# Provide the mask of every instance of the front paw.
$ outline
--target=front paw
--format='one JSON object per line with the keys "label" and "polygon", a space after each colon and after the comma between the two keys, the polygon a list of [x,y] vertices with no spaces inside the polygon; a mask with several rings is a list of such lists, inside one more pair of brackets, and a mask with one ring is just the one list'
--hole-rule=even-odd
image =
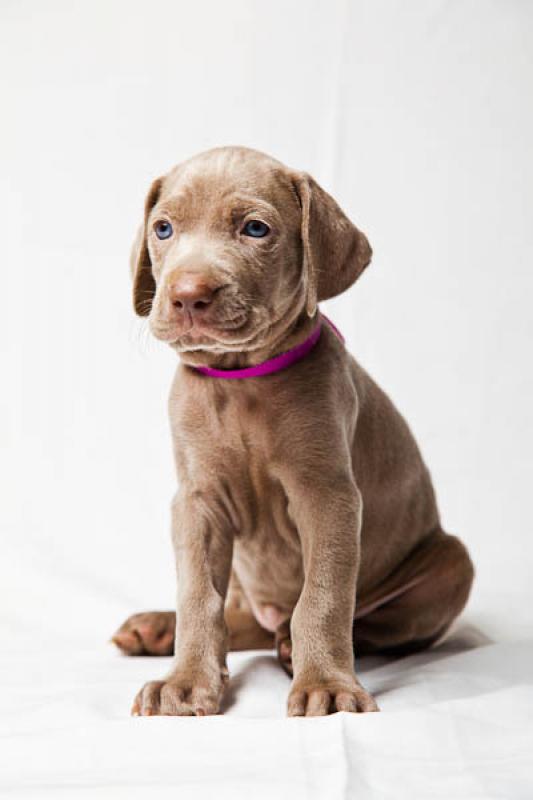
{"label": "front paw", "polygon": [[134,701],[131,712],[135,716],[169,715],[174,716],[197,716],[214,715],[218,713],[224,685],[223,678],[218,683],[201,676],[182,674],[170,677],[163,681],[153,681],[146,683],[137,695]]}
{"label": "front paw", "polygon": [[374,712],[380,711],[374,699],[358,682],[355,678],[349,677],[345,680],[319,680],[295,681],[289,695],[287,707],[288,716],[324,716],[337,711],[355,712]]}

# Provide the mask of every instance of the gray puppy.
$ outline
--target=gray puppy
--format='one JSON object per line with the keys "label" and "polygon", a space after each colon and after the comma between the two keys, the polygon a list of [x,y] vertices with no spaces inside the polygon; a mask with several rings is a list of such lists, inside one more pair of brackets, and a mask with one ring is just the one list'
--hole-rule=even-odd
{"label": "gray puppy", "polygon": [[475,570],[461,540],[442,531],[430,477],[408,426],[387,397],[347,352],[342,341],[316,305],[350,287],[372,259],[368,241],[313,179],[253,150],[223,147],[198,155],[154,182],[146,200],[145,219],[132,254],[135,310],[148,317],[152,333],[180,354],[169,406],[179,487],[172,506],[172,530],[177,572],[177,612],[150,612],[130,617],[113,637],[124,653],[172,654],[176,656],[167,678],[145,684],[134,701],[133,714],[217,714],[227,677],[227,650],[277,646],[280,660],[293,679],[288,701],[289,716],[325,715],[333,711],[376,711],[378,706],[356,678],[353,653],[408,652],[428,646],[442,635],[467,602]]}

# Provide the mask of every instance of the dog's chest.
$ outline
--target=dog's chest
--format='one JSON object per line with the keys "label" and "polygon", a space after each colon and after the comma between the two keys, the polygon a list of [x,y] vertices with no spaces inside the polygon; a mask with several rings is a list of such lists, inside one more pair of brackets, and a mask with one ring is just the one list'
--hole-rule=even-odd
{"label": "dog's chest", "polygon": [[[303,582],[303,570],[300,539],[296,528],[291,518],[287,497],[282,485],[272,472],[267,452],[261,445],[260,440],[255,444],[249,441],[246,447],[236,447],[231,452],[221,448],[217,472],[226,478],[222,481],[236,522],[234,545],[233,567],[248,597],[258,604],[272,602],[291,611],[297,601]],[[228,463],[232,463],[231,480],[227,481]]]}
{"label": "dog's chest", "polygon": [[286,494],[276,475],[276,438],[279,434],[274,409],[264,402],[260,392],[247,385],[229,386],[208,381],[195,394],[180,392],[171,413],[172,425],[179,479],[188,483],[192,490],[200,488],[210,496],[213,506],[223,510],[231,524],[235,535],[233,566],[247,595],[259,602],[275,601],[291,610],[298,598],[304,580],[299,536],[291,517]]}
{"label": "dog's chest", "polygon": [[262,603],[273,603],[290,613],[296,603],[303,584],[303,567],[300,540],[297,530],[290,517],[286,496],[281,486],[266,473],[260,476],[252,472],[243,483],[245,488],[244,496],[240,495],[236,501],[239,505],[249,503],[243,515],[245,523],[235,537],[233,567],[248,597],[258,605]]}

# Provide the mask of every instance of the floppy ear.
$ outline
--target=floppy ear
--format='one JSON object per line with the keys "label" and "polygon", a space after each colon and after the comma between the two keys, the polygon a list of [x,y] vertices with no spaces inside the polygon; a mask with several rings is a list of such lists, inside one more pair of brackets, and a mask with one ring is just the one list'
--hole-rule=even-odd
{"label": "floppy ear", "polygon": [[364,234],[353,225],[332,197],[319,186],[313,178],[305,173],[300,173],[296,179],[296,186],[302,208],[301,234],[303,247],[303,272],[307,290],[307,310],[309,317],[314,315],[317,303],[340,294],[353,284],[371,260],[372,250]]}
{"label": "floppy ear", "polygon": [[156,290],[156,286],[152,271],[152,267],[146,239],[147,233],[146,229],[149,213],[156,203],[159,197],[163,179],[158,177],[152,184],[145,201],[144,220],[136,235],[132,248],[130,259],[130,264],[133,280],[133,301],[135,312],[140,316],[147,316],[150,312],[153,298]]}

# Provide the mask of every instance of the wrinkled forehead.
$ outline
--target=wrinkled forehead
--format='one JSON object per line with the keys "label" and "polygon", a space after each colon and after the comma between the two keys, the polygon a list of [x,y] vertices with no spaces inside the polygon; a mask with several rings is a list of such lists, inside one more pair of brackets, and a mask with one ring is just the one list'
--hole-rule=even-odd
{"label": "wrinkled forehead", "polygon": [[157,206],[170,207],[175,212],[188,217],[198,218],[223,212],[255,210],[275,213],[282,219],[298,218],[300,210],[298,197],[290,171],[279,162],[261,154],[240,149],[223,149],[204,153],[174,168],[165,178]]}

